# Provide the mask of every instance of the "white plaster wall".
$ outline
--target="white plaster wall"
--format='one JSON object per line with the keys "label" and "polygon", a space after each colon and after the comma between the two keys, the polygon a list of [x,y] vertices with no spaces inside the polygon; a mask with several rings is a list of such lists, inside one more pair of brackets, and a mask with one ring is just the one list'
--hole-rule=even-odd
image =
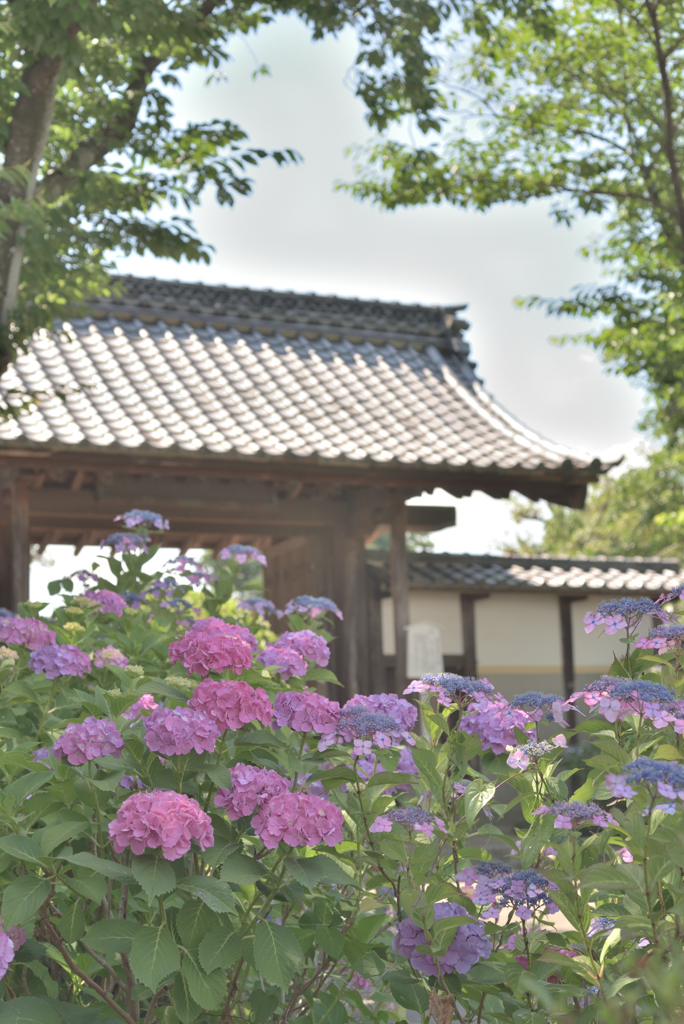
{"label": "white plaster wall", "polygon": [[573,602],[571,609],[575,663],[575,673],[601,674],[608,671],[612,662],[614,652],[620,657],[624,657],[625,645],[620,642],[620,637],[624,635],[624,631],[607,637],[601,627],[597,627],[590,635],[585,633],[583,618],[587,611],[595,610],[601,601],[611,599],[611,595],[602,592],[583,600]]}
{"label": "white plaster wall", "polygon": [[484,673],[529,671],[530,669],[546,673],[560,672],[562,663],[559,610],[557,596],[541,594],[492,593],[489,597],[475,602],[475,625],[478,672]]}
{"label": "white plaster wall", "polygon": [[[460,596],[456,591],[411,590],[409,601],[409,623],[426,622],[436,625],[441,631],[443,654],[463,654],[463,647]],[[393,602],[389,596],[381,600],[382,645],[383,655],[395,655],[395,648]]]}

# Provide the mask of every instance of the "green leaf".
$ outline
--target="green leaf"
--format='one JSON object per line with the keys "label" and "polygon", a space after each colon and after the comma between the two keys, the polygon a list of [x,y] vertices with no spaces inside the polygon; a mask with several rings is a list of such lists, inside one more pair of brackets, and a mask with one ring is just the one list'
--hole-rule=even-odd
{"label": "green leaf", "polygon": [[466,820],[469,825],[472,825],[475,819],[484,806],[491,801],[495,794],[496,788],[494,784],[490,783],[485,783],[478,779],[469,783],[464,795],[464,803]]}
{"label": "green leaf", "polygon": [[105,896],[107,891],[107,884],[104,877],[100,875],[83,868],[78,868],[75,877],[62,874],[61,881],[78,894],[97,904],[101,903]]}
{"label": "green leaf", "polygon": [[71,821],[61,822],[55,825],[39,830],[36,834],[39,839],[40,845],[44,855],[50,854],[55,848],[89,828],[89,822],[82,821]]}
{"label": "green leaf", "polygon": [[254,938],[254,953],[257,970],[268,982],[284,989],[288,989],[292,981],[292,977],[299,969],[303,962],[303,955],[297,940],[288,928],[265,921],[257,923]]}
{"label": "green leaf", "polygon": [[221,868],[221,880],[242,885],[252,884],[266,873],[266,869],[257,861],[250,857],[235,852],[225,860]]}
{"label": "green leaf", "polygon": [[437,758],[435,754],[432,750],[420,747],[417,747],[412,750],[414,761],[422,779],[426,785],[438,799],[441,795],[443,790],[444,780],[438,770],[437,763]]}
{"label": "green leaf", "polygon": [[209,931],[220,926],[225,928],[220,917],[213,911],[208,908],[205,903],[197,899],[190,899],[183,904],[176,917],[175,926],[184,946],[191,949],[197,947]]}
{"label": "green leaf", "polygon": [[192,953],[187,952],[183,958],[182,971],[192,999],[200,1005],[204,1010],[217,1010],[225,1002],[227,991],[227,980],[225,971],[218,969],[208,974],[204,972]]}
{"label": "green leaf", "polygon": [[0,838],[0,850],[11,855],[21,861],[27,860],[34,861],[40,860],[43,856],[42,852],[38,844],[33,838],[26,836],[14,834]]}
{"label": "green leaf", "polygon": [[2,902],[2,916],[6,926],[20,925],[30,920],[49,896],[50,884],[47,879],[32,875],[27,875],[15,879],[7,887],[4,892]]}
{"label": "green leaf", "polygon": [[231,770],[226,765],[217,765],[215,766],[207,766],[203,769],[207,775],[216,786],[230,788],[232,780]]}
{"label": "green leaf", "polygon": [[342,953],[345,943],[345,934],[338,929],[322,925],[317,925],[314,929],[314,941],[317,946],[334,959],[339,959]]}
{"label": "green leaf", "polygon": [[116,862],[104,859],[87,852],[81,852],[62,858],[68,862],[89,869],[110,878],[130,883],[135,880],[133,873],[130,868]]}
{"label": "green leaf", "polygon": [[54,773],[50,771],[44,771],[36,770],[15,780],[3,789],[3,793],[12,797],[16,800],[19,805],[26,797],[35,793],[48,782],[54,779]]}
{"label": "green leaf", "polygon": [[195,1003],[190,994],[187,982],[180,972],[176,976],[173,991],[173,997],[176,1011],[182,1023],[183,1024],[193,1024],[197,1019],[201,1012],[201,1008]]}
{"label": "green leaf", "polygon": [[164,926],[157,927],[143,926],[133,939],[130,956],[131,966],[137,978],[154,992],[164,978],[178,971],[180,964],[179,949],[168,931]]}
{"label": "green leaf", "polygon": [[288,857],[285,861],[286,867],[297,881],[311,890],[317,884],[356,885],[357,881],[354,875],[350,875],[340,864],[337,860],[325,854],[320,854],[310,858],[300,858]]}
{"label": "green leaf", "polygon": [[85,936],[85,943],[96,951],[108,955],[118,953],[129,953],[135,936],[140,932],[142,926],[133,920],[104,919],[95,923],[87,932]]}
{"label": "green leaf", "polygon": [[199,947],[199,956],[200,962],[205,971],[209,973],[218,968],[225,970],[239,957],[242,942],[237,934],[228,932],[225,926],[211,930],[205,937]]}
{"label": "green leaf", "polygon": [[404,1008],[418,1012],[425,1013],[428,1008],[428,996],[423,986],[406,971],[392,971],[387,975],[392,995],[397,1003]]}
{"label": "green leaf", "polygon": [[36,997],[21,997],[7,1002],[0,1003],[0,1024],[61,1024],[62,1018],[47,1001]]}
{"label": "green leaf", "polygon": [[82,935],[85,929],[85,918],[80,901],[77,899],[68,903],[62,910],[62,917],[57,920],[56,925],[60,934],[68,942],[74,942]]}
{"label": "green leaf", "polygon": [[235,896],[227,883],[211,876],[189,876],[178,883],[178,887],[203,901],[210,909],[218,913],[228,913],[235,910]]}
{"label": "green leaf", "polygon": [[149,855],[133,856],[131,860],[131,870],[136,880],[151,901],[158,896],[171,891],[176,887],[176,876],[170,863],[162,858]]}

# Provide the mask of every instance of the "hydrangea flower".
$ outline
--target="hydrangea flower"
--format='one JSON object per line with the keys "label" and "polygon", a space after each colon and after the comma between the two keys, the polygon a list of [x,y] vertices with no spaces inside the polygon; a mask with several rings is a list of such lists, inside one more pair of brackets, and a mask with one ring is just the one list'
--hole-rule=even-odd
{"label": "hydrangea flower", "polygon": [[273,721],[273,707],[266,691],[262,688],[254,688],[242,680],[230,681],[203,680],[195,689],[188,703],[189,707],[203,713],[214,721],[221,732],[240,729],[244,725],[257,720],[267,727]]}
{"label": "hydrangea flower", "polygon": [[35,750],[32,756],[32,760],[36,762],[48,762],[52,754],[52,747],[42,747]]}
{"label": "hydrangea flower", "polygon": [[336,732],[323,735],[317,747],[321,752],[334,743],[353,743],[352,755],[360,757],[370,755],[373,744],[380,748],[392,746],[393,737],[400,737],[404,734],[399,723],[388,715],[382,713],[369,711],[357,706],[349,708],[345,705],[340,714]]}
{"label": "hydrangea flower", "polygon": [[100,589],[90,589],[86,591],[84,596],[97,603],[100,607],[102,614],[115,614],[118,618],[122,616],[127,604],[124,598],[116,592],[104,588]]}
{"label": "hydrangea flower", "polygon": [[80,765],[97,758],[112,756],[119,758],[124,747],[124,742],[114,722],[108,719],[98,719],[90,715],[81,723],[69,723],[63,733],[53,745],[52,751],[53,757],[60,758],[66,756],[70,765]]}
{"label": "hydrangea flower", "polygon": [[251,814],[267,800],[291,791],[292,783],[273,770],[245,765],[244,763],[238,763],[231,770],[231,788],[218,788],[213,801],[217,807],[225,808],[228,818],[234,821]]}
{"label": "hydrangea flower", "polygon": [[[382,766],[375,755],[360,757],[356,762],[356,772],[363,780],[367,781],[377,772],[384,770]],[[412,775],[419,776],[419,772],[415,763],[410,747],[403,747],[395,771]],[[383,790],[383,795],[393,795],[399,792],[411,791],[412,786],[408,784],[399,784]]]}
{"label": "hydrangea flower", "polygon": [[212,718],[202,712],[189,707],[179,707],[170,709],[160,706],[148,715],[144,723],[146,744],[149,750],[160,753],[165,756],[188,754],[192,749],[197,753],[214,751],[216,742],[220,735],[220,730]]}
{"label": "hydrangea flower", "polygon": [[109,834],[115,853],[120,854],[129,846],[135,855],[141,855],[148,849],[161,848],[163,857],[170,861],[178,860],[190,850],[192,839],[196,840],[202,851],[214,845],[214,836],[210,817],[201,808],[197,801],[187,795],[165,790],[154,790],[150,792],[136,793],[127,798],[118,810],[115,820],[109,823]]}
{"label": "hydrangea flower", "polygon": [[308,615],[316,619],[319,615],[333,614],[343,621],[343,613],[331,599],[323,597],[313,597],[309,595],[301,595],[290,600],[286,605],[284,611],[286,615],[298,613],[302,615]]}
{"label": "hydrangea flower", "polygon": [[645,615],[657,615],[662,618],[662,613],[654,601],[649,598],[623,598],[621,599],[601,602],[596,611],[587,612],[584,618],[585,632],[590,633],[599,625],[604,625],[606,635],[613,635],[621,629],[634,629]]}
{"label": "hydrangea flower", "polygon": [[314,662],[324,668],[330,661],[330,650],[324,638],[310,630],[303,630],[298,632],[286,632],[281,635],[276,642],[266,647],[258,657],[266,667],[275,667],[279,669],[283,680],[287,680],[293,676],[302,676],[306,674],[308,668],[307,661]]}
{"label": "hydrangea flower", "polygon": [[388,715],[398,723],[407,742],[412,744],[416,741],[409,734],[415,726],[418,715],[417,709],[414,705],[393,693],[382,693],[366,695],[356,694],[344,705],[344,710],[358,707],[371,712],[376,712]]}
{"label": "hydrangea flower", "polygon": [[[457,928],[455,936],[446,953],[439,957],[439,972],[446,974],[452,973],[467,974],[478,961],[491,955],[491,941],[485,934],[485,925],[475,921],[458,903],[443,903],[433,904],[435,921],[451,917],[463,918],[465,923]],[[397,932],[392,944],[392,949],[408,960],[414,969],[428,976],[438,976],[438,968],[434,958],[431,954],[418,951],[417,947],[429,945],[429,939],[424,930],[408,917],[397,924]]]}
{"label": "hydrangea flower", "polygon": [[15,955],[15,946],[8,932],[0,931],[0,979],[5,976]]}
{"label": "hydrangea flower", "polygon": [[372,990],[374,986],[372,980],[364,977],[356,971],[354,971],[351,979],[347,983],[348,987],[356,991],[363,992],[368,992]]}
{"label": "hydrangea flower", "polygon": [[108,645],[94,653],[93,660],[95,667],[100,668],[105,668],[111,665],[123,668],[127,667],[129,660],[121,651],[112,645]]}
{"label": "hydrangea flower", "polygon": [[560,734],[552,738],[552,742],[544,741],[534,741],[514,748],[507,759],[507,763],[510,767],[523,770],[527,768],[530,763],[538,764],[542,757],[552,753],[560,747],[567,747],[566,737]]}
{"label": "hydrangea flower", "polygon": [[36,618],[2,617],[0,621],[0,642],[12,644],[24,644],[29,650],[34,651],[44,646],[56,643],[56,633],[52,630],[41,620]]}
{"label": "hydrangea flower", "polygon": [[211,672],[218,674],[228,670],[236,674],[246,670],[251,666],[253,656],[258,648],[258,642],[251,632],[246,628],[230,624],[218,618],[211,618],[197,620],[180,639],[171,643],[169,647],[169,658],[172,663],[180,661],[189,674],[196,673],[204,678]]}
{"label": "hydrangea flower", "polygon": [[0,645],[0,661],[6,661],[10,662],[18,660],[20,656],[18,652],[13,650],[13,649],[3,645]]}
{"label": "hydrangea flower", "polygon": [[530,691],[514,697],[510,704],[513,709],[524,709],[533,721],[539,722],[543,719],[555,721],[563,725],[563,713],[564,703],[557,694],[547,694],[536,691]]}
{"label": "hydrangea flower", "polygon": [[514,869],[510,866],[496,861],[479,861],[455,874],[456,880],[465,884],[465,891],[475,904],[485,907],[482,917],[496,920],[502,910],[511,909],[520,920],[528,920],[537,912],[553,914],[559,911],[549,893],[559,888],[538,872],[531,869]]}
{"label": "hydrangea flower", "polygon": [[480,738],[483,750],[491,749],[496,754],[504,753],[508,747],[516,744],[515,728],[524,729],[532,720],[525,711],[513,707],[502,697],[496,700],[490,700],[485,694],[476,696],[464,715],[461,724],[462,731]]}
{"label": "hydrangea flower", "polygon": [[141,715],[143,711],[153,711],[157,709],[158,705],[151,694],[145,693],[133,704],[129,708],[122,712],[122,717],[130,721],[137,719]]}
{"label": "hydrangea flower", "polygon": [[439,703],[449,706],[453,703],[463,703],[477,694],[493,692],[494,686],[486,679],[480,679],[473,677],[466,677],[450,673],[445,673],[437,675],[427,675],[418,680],[413,680],[403,693],[431,693],[436,695]]}
{"label": "hydrangea flower", "polygon": [[602,932],[612,930],[616,924],[616,919],[605,917],[600,917],[596,918],[592,918],[587,933],[590,938]]}
{"label": "hydrangea flower", "polygon": [[554,826],[559,829],[577,829],[589,823],[602,827],[618,824],[610,813],[604,810],[594,802],[585,803],[577,801],[561,801],[549,806],[542,804],[539,809],[532,812],[534,816],[548,813],[555,814]]}
{"label": "hydrangea flower", "polygon": [[124,526],[129,530],[141,525],[145,525],[151,528],[162,531],[167,531],[171,528],[168,519],[163,518],[161,514],[149,510],[137,509],[133,509],[114,517],[114,522],[123,522]]}
{"label": "hydrangea flower", "polygon": [[244,597],[237,601],[237,605],[238,609],[249,612],[255,613],[265,618],[271,615],[278,615],[278,610],[273,602],[263,597],[255,596],[250,597]]}
{"label": "hydrangea flower", "polygon": [[29,668],[36,673],[44,672],[48,679],[54,679],[63,676],[75,676],[82,677],[91,671],[91,660],[89,655],[83,652],[76,646],[72,644],[61,645],[49,644],[33,651],[29,659]]}
{"label": "hydrangea flower", "polygon": [[287,727],[298,732],[307,732],[312,731],[320,735],[335,735],[339,721],[341,710],[339,703],[328,699],[317,693],[306,690],[302,692],[291,691],[289,692],[281,691],[276,694],[273,707],[276,727]]}
{"label": "hydrangea flower", "polygon": [[605,780],[607,788],[617,798],[629,798],[637,795],[633,786],[644,785],[653,797],[656,792],[661,796],[672,801],[678,798],[684,802],[684,765],[673,762],[645,757],[640,757],[625,765],[621,774],[607,774]]}
{"label": "hydrangea flower", "polygon": [[650,631],[648,637],[642,637],[636,642],[635,647],[642,649],[654,649],[661,653],[669,650],[680,649],[684,641],[684,624],[677,623],[658,626]]}
{"label": "hydrangea flower", "polygon": [[268,849],[273,849],[282,841],[292,847],[303,846],[312,847],[322,843],[332,847],[342,841],[344,819],[341,811],[326,799],[301,792],[281,794],[264,802],[251,822],[256,834]]}
{"label": "hydrangea flower", "polygon": [[249,545],[237,544],[231,544],[220,550],[218,557],[222,560],[228,560],[233,559],[239,564],[244,564],[249,561],[255,561],[265,566],[267,565],[267,560],[265,555],[257,548]]}
{"label": "hydrangea flower", "polygon": [[573,695],[568,700],[574,702],[582,698],[589,707],[594,707],[608,721],[612,723],[618,720],[623,720],[632,715],[638,715],[647,720],[651,720],[658,729],[671,723],[678,734],[684,734],[684,700],[675,697],[675,692],[663,684],[644,680],[630,680],[618,677],[605,676]]}
{"label": "hydrangea flower", "polygon": [[215,572],[208,565],[204,565],[195,559],[184,555],[179,555],[178,557],[168,562],[165,567],[165,571],[176,572],[184,576],[194,587],[202,584],[215,582],[218,578]]}
{"label": "hydrangea flower", "polygon": [[410,837],[415,830],[422,833],[428,838],[432,840],[435,826],[443,832],[446,832],[446,827],[442,819],[418,807],[409,807],[407,808],[396,808],[378,816],[369,828],[369,832],[391,832],[393,826],[397,825],[404,829]]}
{"label": "hydrangea flower", "polygon": [[114,552],[119,553],[148,553],[151,539],[148,535],[126,532],[115,532],[100,541],[100,547],[111,546]]}

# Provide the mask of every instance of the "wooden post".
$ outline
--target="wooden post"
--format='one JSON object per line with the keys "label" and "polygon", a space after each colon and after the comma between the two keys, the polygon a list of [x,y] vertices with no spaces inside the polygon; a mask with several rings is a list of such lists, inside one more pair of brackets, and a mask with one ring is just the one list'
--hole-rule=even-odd
{"label": "wooden post", "polygon": [[464,651],[464,659],[463,672],[464,676],[477,677],[477,661],[475,619],[475,602],[487,598],[488,594],[477,594],[461,593],[461,608]]}
{"label": "wooden post", "polygon": [[29,592],[29,570],[30,560],[29,537],[29,496],[27,482],[20,477],[6,484],[2,497],[3,517],[0,539],[0,606],[16,611],[21,602],[28,600]]}
{"label": "wooden post", "polygon": [[344,567],[344,594],[342,605],[345,616],[342,632],[343,652],[343,682],[347,697],[368,692],[368,619],[365,550],[362,538],[346,537],[344,545],[345,550]]}
{"label": "wooden post", "polygon": [[[575,681],[574,647],[573,642],[571,608],[573,602],[582,598],[570,596],[559,596],[563,681],[564,697],[567,701],[574,691]],[[570,726],[575,729],[577,722],[577,716],[575,710],[568,710],[567,715]],[[573,743],[577,739],[573,737]]]}
{"label": "wooden post", "polygon": [[394,610],[395,645],[395,693],[401,696],[407,684],[407,628],[409,624],[409,595],[408,564],[406,544],[406,535],[407,515],[403,500],[396,506],[391,523],[390,583]]}

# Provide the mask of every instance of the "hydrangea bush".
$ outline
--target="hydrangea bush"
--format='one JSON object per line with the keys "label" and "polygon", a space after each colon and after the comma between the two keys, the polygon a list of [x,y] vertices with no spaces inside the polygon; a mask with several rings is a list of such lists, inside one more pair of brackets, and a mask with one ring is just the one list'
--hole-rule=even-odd
{"label": "hydrangea bush", "polygon": [[569,698],[530,690],[507,702],[488,681],[445,674],[412,681],[405,695],[376,693],[343,702],[328,664],[340,610],[327,598],[297,595],[281,610],[262,598],[232,592],[245,565],[266,561],[254,547],[231,545],[210,565],[181,556],[156,576],[146,569],[169,523],[158,513],[137,509],[123,514],[94,570],[52,585],[60,604],[49,617],[44,605],[24,604],[18,616],[0,616],[0,979],[0,1023],[283,1024],[389,1024],[396,1021],[531,1024],[642,1024],[682,1020],[684,913],[684,713],[680,660],[684,632],[675,618],[679,596],[607,602],[586,617],[587,632],[602,627],[615,638],[616,658],[608,674]]}

